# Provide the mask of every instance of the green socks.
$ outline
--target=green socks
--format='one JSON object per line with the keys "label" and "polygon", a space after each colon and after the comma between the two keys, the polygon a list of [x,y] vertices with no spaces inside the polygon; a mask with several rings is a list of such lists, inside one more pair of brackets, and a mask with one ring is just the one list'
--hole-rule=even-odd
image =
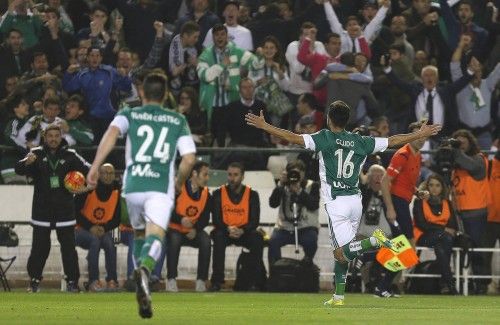
{"label": "green socks", "polygon": [[350,261],[354,260],[355,258],[359,256],[366,251],[374,248],[378,248],[377,240],[373,237],[369,237],[360,241],[353,241],[350,243],[342,247],[343,253],[346,259]]}
{"label": "green socks", "polygon": [[339,299],[344,299],[345,288],[346,284],[346,277],[349,264],[350,263],[343,263],[336,261],[335,260],[334,270],[335,276],[334,274],[335,284],[335,290],[334,299],[338,300]]}
{"label": "green socks", "polygon": [[143,238],[134,238],[134,246],[133,253],[135,268],[137,268],[140,264],[141,252],[146,239]]}
{"label": "green socks", "polygon": [[163,243],[161,238],[155,235],[148,235],[146,238],[140,254],[140,266],[145,268],[151,273],[154,268],[157,261],[160,257],[162,250]]}

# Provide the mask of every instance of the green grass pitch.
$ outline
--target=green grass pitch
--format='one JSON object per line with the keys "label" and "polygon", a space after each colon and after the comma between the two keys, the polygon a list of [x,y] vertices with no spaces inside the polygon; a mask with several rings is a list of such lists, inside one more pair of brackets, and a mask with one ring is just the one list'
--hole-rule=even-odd
{"label": "green grass pitch", "polygon": [[292,294],[250,293],[246,294],[226,292],[201,294],[197,293],[153,293],[153,302],[154,314],[152,320],[141,320],[137,314],[137,310],[134,293],[68,294],[53,291],[31,294],[18,292],[10,293],[0,293],[0,324],[136,324],[140,323],[161,324],[324,324],[390,324],[477,324],[500,323],[500,300],[499,296],[465,297],[435,296],[415,296],[407,295],[399,299],[377,299],[370,295],[348,294],[345,306],[334,308],[323,307],[323,301],[329,299],[329,294]]}

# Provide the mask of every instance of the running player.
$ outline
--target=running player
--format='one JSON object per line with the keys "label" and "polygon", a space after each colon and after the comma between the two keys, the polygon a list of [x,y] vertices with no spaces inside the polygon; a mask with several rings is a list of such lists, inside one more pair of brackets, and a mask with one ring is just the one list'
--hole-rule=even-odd
{"label": "running player", "polygon": [[245,116],[247,123],[294,144],[300,145],[319,154],[319,174],[321,182],[321,193],[329,219],[329,229],[334,251],[335,292],[332,298],[324,303],[328,306],[344,305],[344,297],[346,277],[349,262],[367,250],[384,246],[392,249],[391,243],[380,229],[376,229],[371,237],[356,242],[355,237],[362,213],[362,207],[361,194],[358,186],[359,174],[367,155],[384,150],[389,147],[397,147],[418,139],[425,138],[437,134],[442,127],[438,125],[428,125],[424,123],[418,131],[408,134],[392,136],[388,138],[378,138],[363,136],[346,131],[345,127],[350,119],[350,108],[343,101],[335,101],[330,105],[328,113],[328,129],[324,129],[316,133],[299,135],[292,132],[274,127],[265,121],[262,110],[259,117],[249,113]]}
{"label": "running player", "polygon": [[[126,143],[126,169],[124,174],[123,191],[126,200],[130,221],[134,229],[134,258],[136,267],[134,274],[137,287],[136,292],[140,316],[144,318],[152,317],[151,299],[148,285],[149,276],[161,254],[164,238],[174,204],[175,190],[179,191],[189,175],[195,160],[195,146],[187,122],[181,114],[164,109],[162,105],[167,88],[166,77],[161,74],[153,73],[146,77],[140,93],[144,105],[140,107],[122,109],[116,116],[101,140],[92,166],[87,176],[87,181],[90,186],[95,186],[98,178],[98,169],[113,148],[119,136],[127,134]],[[177,149],[182,157],[175,183],[174,179],[174,165]]]}

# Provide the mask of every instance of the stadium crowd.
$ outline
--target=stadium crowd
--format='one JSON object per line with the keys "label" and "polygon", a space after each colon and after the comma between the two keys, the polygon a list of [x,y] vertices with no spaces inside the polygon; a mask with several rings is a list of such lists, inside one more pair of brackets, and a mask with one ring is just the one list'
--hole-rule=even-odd
{"label": "stadium crowd", "polygon": [[[434,247],[439,258],[449,260],[452,240],[460,230],[468,235],[475,246],[493,246],[500,235],[498,197],[498,159],[480,153],[500,146],[500,26],[498,18],[499,0],[273,0],[226,1],[222,0],[9,0],[0,10],[0,113],[1,143],[16,149],[2,152],[0,159],[2,182],[6,184],[24,184],[27,179],[15,173],[15,165],[31,150],[42,144],[41,133],[47,125],[58,124],[62,133],[63,143],[76,148],[98,144],[117,110],[142,105],[139,93],[145,76],[152,71],[168,75],[169,89],[164,106],[185,115],[197,145],[203,147],[266,147],[287,148],[287,144],[245,124],[245,113],[262,111],[274,125],[299,133],[313,134],[325,126],[327,104],[337,99],[346,102],[352,109],[349,129],[368,135],[385,137],[398,133],[407,133],[409,123],[424,120],[443,125],[442,135],[455,137],[458,142],[437,137],[420,144],[410,144],[391,159],[391,154],[370,157],[361,178],[367,192],[378,198],[377,208],[369,198],[363,211],[377,211],[387,218],[394,236],[398,231],[413,239],[414,224],[401,220],[420,183],[432,198],[419,196],[414,212],[416,228],[421,231],[414,243]],[[251,211],[249,232],[240,227],[229,233],[219,215],[211,219],[221,232],[212,234],[215,290],[219,289],[223,278],[225,246],[232,243],[248,246],[256,258],[262,259],[262,237],[256,230],[259,211]],[[95,226],[84,214],[85,198],[79,203],[77,245],[89,249],[90,290],[102,289],[95,270],[99,248],[111,246],[109,230],[118,225],[113,215],[108,216],[110,225]],[[211,243],[203,228],[177,218],[175,228],[181,234],[168,237],[177,244],[167,254],[167,263],[176,269],[180,244],[200,247],[198,280],[207,281]],[[237,153],[213,154],[210,168],[243,170],[267,168],[267,153]],[[301,152],[298,165],[309,192],[319,201],[317,186],[306,181],[318,181],[318,156]],[[301,240],[307,258],[312,260],[317,247],[317,219],[303,227],[309,238]],[[290,225],[279,224],[269,261],[280,259],[279,248],[290,241],[286,238]],[[113,200],[114,209],[124,211],[113,194],[117,187],[111,179],[103,179],[94,200],[102,195]],[[472,266],[475,274],[490,274],[491,256],[475,253],[472,257]],[[190,195],[200,196],[198,189],[207,186],[200,173],[209,167],[201,164],[191,175],[190,182],[197,182],[196,190],[186,189]],[[116,256],[110,253],[105,256],[109,262],[108,287],[116,288]],[[442,271],[445,287],[451,289],[449,263],[443,263]],[[280,206],[284,182],[278,182],[280,189],[273,193],[272,206]],[[475,293],[485,293],[489,280],[476,280]],[[432,218],[447,209],[449,224]],[[453,193],[450,207],[444,194],[449,187]],[[437,155],[419,154],[420,150],[437,149]],[[114,157],[115,168],[123,170],[123,161]],[[177,272],[169,268],[168,280],[176,278]],[[127,225],[122,225],[122,240],[126,242]],[[115,171],[112,165],[103,168],[110,176]],[[460,214],[461,228],[454,220],[455,213]],[[209,216],[204,214],[201,226],[207,226]],[[311,211],[318,210],[318,203],[310,202]],[[443,191],[432,193],[436,182]],[[175,292],[178,286],[172,281],[169,288]],[[244,161],[244,166],[230,164],[235,161]],[[86,151],[84,156],[90,161],[92,154]],[[196,289],[204,290],[204,284],[198,283]]]}

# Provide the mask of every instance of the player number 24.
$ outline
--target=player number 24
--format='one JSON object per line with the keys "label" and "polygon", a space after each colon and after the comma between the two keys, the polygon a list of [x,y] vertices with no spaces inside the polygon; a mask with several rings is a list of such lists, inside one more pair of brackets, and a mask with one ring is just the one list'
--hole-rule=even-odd
{"label": "player number 24", "polygon": [[337,172],[337,178],[349,178],[353,175],[354,171],[354,164],[351,160],[354,153],[354,151],[350,150],[349,150],[347,155],[344,160],[343,154],[344,150],[345,149],[339,148],[333,153],[338,157]]}
{"label": "player number 24", "polygon": [[135,161],[142,163],[147,163],[151,162],[152,158],[160,159],[160,162],[163,163],[167,162],[169,158],[169,154],[170,144],[166,140],[168,132],[168,128],[163,126],[161,130],[153,152],[153,156],[146,155],[146,153],[153,142],[155,136],[154,131],[152,127],[148,125],[143,125],[138,128],[137,132],[137,136],[141,137],[141,138],[145,136],[145,140],[144,140],[135,157]]}

